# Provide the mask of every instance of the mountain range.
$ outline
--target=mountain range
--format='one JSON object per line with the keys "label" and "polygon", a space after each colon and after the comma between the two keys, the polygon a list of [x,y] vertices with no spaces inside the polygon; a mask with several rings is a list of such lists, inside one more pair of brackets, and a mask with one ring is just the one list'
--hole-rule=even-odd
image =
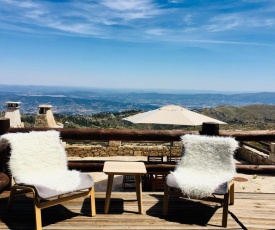
{"label": "mountain range", "polygon": [[90,115],[103,112],[107,112],[112,113],[133,110],[141,110],[145,111],[157,108],[169,104],[173,104],[185,107],[192,110],[200,110],[208,108],[213,108],[221,106],[243,106],[255,104],[275,105],[275,92],[241,93],[224,93],[197,91],[178,91],[173,92],[172,90],[167,91],[153,90],[147,91],[141,90],[98,89],[88,88],[66,87],[38,86],[0,85],[0,111],[5,111],[6,107],[5,102],[10,101],[18,101],[22,102],[20,109],[21,113],[30,114],[36,114],[38,105],[43,104],[48,104],[53,106],[53,112],[59,114]]}

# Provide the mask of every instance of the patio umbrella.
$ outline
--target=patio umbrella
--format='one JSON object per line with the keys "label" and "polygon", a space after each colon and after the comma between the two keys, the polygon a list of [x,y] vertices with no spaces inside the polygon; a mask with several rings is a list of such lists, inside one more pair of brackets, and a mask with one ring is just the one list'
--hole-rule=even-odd
{"label": "patio umbrella", "polygon": [[226,124],[226,123],[210,117],[194,112],[182,107],[174,105],[168,105],[157,109],[142,113],[131,116],[122,119],[129,121],[133,123],[140,123],[161,124],[180,125],[189,126],[198,126],[205,122],[212,122],[220,124]]}

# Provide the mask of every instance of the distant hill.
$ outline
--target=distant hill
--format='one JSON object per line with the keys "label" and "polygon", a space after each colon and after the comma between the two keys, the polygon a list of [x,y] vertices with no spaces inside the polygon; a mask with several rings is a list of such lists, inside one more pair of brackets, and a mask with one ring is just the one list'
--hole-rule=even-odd
{"label": "distant hill", "polygon": [[238,107],[253,104],[258,104],[275,105],[275,92],[228,94],[230,93],[205,93],[194,91],[187,93],[178,90],[172,91],[172,90],[160,92],[162,91],[129,90],[98,89],[88,88],[64,87],[34,86],[18,86],[0,85],[0,111],[6,111],[5,101],[18,101],[22,102],[20,112],[27,114],[36,114],[38,105],[41,104],[49,104],[53,106],[53,112],[57,114],[80,115],[91,115],[99,113],[113,113],[136,110],[148,111],[166,105],[173,104],[192,109],[200,110],[204,108],[215,108],[221,106],[234,106]]}
{"label": "distant hill", "polygon": [[228,126],[224,126],[225,128],[252,129],[275,129],[275,105],[270,105],[254,104],[240,107],[228,106],[221,106],[214,108],[206,108],[201,110],[200,112],[205,115],[221,120],[229,124]]}

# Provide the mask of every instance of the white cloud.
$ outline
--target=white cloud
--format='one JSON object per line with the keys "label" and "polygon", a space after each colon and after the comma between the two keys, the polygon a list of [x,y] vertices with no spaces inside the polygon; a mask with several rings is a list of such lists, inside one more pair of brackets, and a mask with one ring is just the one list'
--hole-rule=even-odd
{"label": "white cloud", "polygon": [[227,15],[222,15],[215,17],[210,20],[211,24],[205,27],[210,31],[213,32],[228,30],[235,28],[243,24],[243,19],[238,16],[239,15],[234,14],[231,14]]}
{"label": "white cloud", "polygon": [[247,24],[248,22],[251,26],[256,27],[274,27],[275,25],[275,19],[273,18],[265,18],[261,19],[257,18],[252,18],[249,20],[247,20]]}
{"label": "white cloud", "polygon": [[189,26],[190,25],[194,24],[193,21],[193,16],[190,14],[186,14],[183,18],[184,23]]}
{"label": "white cloud", "polygon": [[162,10],[159,9],[157,4],[156,4],[151,0],[104,0],[99,4],[101,5],[105,7],[106,8],[100,8],[101,11],[107,10],[109,14],[109,18],[125,20],[129,20],[142,19],[151,18],[156,16],[162,14]]}
{"label": "white cloud", "polygon": [[152,4],[150,0],[104,0],[100,2],[102,3],[101,4],[111,9],[121,11],[126,11],[131,10],[138,11],[142,10],[142,11],[146,10],[151,7]]}
{"label": "white cloud", "polygon": [[174,3],[174,4],[183,2],[183,0],[169,0],[170,3]]}
{"label": "white cloud", "polygon": [[11,7],[20,8],[31,9],[35,8],[39,6],[40,5],[31,0],[24,0],[20,1],[16,0],[1,0],[2,4],[6,4],[10,6]]}
{"label": "white cloud", "polygon": [[20,7],[28,9],[32,9],[40,6],[34,2],[30,0],[31,1],[20,1],[16,3],[18,7]]}
{"label": "white cloud", "polygon": [[134,40],[156,39],[166,41],[186,42],[187,38],[194,41],[218,41],[229,32],[234,42],[240,40],[241,43],[244,36],[238,36],[246,31],[253,33],[260,33],[263,31],[268,34],[272,34],[275,26],[275,9],[272,5],[269,0],[263,1],[271,4],[257,8],[253,5],[250,9],[248,4],[262,4],[261,2],[253,1],[235,1],[228,3],[205,3],[201,5],[196,5],[190,4],[186,1],[172,0],[166,2],[155,0],[103,0],[99,1],[93,0],[50,1],[46,0],[41,1],[29,0],[0,0],[0,29],[5,30],[25,31],[35,33],[53,33],[65,35],[82,36],[91,36],[101,38],[129,39]]}
{"label": "white cloud", "polygon": [[210,19],[210,23],[204,27],[209,31],[214,32],[233,30],[237,30],[242,31],[243,29],[247,30],[251,30],[259,28],[271,27],[275,26],[275,18],[268,15],[264,15],[258,14],[255,12],[242,12],[244,13],[222,14],[214,17]]}
{"label": "white cloud", "polygon": [[168,30],[165,30],[161,28],[151,28],[153,29],[146,30],[146,33],[150,35],[160,36],[163,35],[167,34]]}

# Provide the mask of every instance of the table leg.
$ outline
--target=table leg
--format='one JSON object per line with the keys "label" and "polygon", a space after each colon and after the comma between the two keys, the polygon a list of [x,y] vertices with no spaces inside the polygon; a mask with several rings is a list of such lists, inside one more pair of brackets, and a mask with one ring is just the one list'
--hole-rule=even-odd
{"label": "table leg", "polygon": [[111,195],[113,183],[114,174],[109,174],[108,177],[107,187],[106,194],[105,204],[104,208],[104,212],[105,214],[108,213],[109,209]]}
{"label": "table leg", "polygon": [[139,213],[141,214],[143,213],[142,200],[142,186],[141,175],[135,175],[135,176],[136,192],[138,204]]}

